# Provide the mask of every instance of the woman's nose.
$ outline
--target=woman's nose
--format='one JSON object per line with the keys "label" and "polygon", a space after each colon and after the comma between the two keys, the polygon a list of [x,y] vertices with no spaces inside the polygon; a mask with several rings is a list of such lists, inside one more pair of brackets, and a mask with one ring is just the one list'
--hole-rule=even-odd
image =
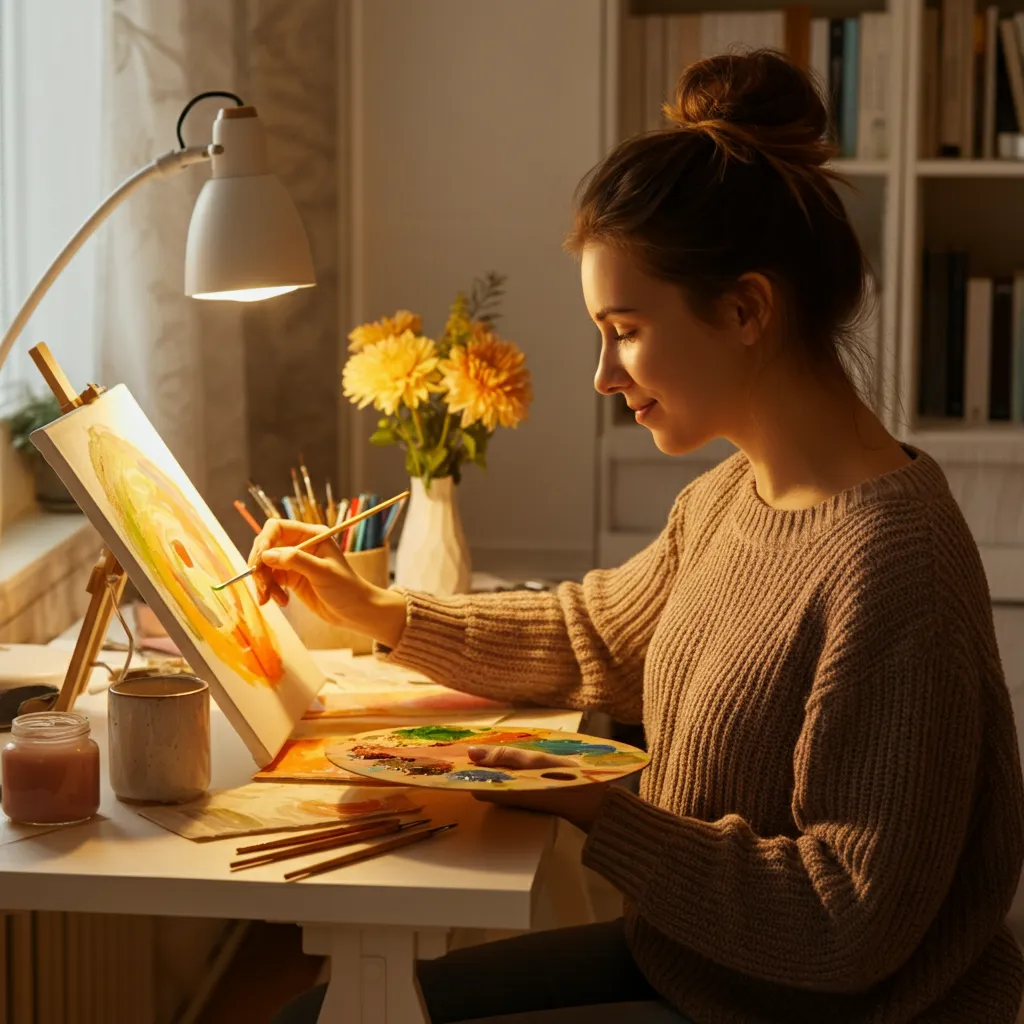
{"label": "woman's nose", "polygon": [[610,395],[624,391],[630,383],[630,379],[618,358],[615,347],[603,342],[594,381],[594,385],[597,392],[603,395]]}

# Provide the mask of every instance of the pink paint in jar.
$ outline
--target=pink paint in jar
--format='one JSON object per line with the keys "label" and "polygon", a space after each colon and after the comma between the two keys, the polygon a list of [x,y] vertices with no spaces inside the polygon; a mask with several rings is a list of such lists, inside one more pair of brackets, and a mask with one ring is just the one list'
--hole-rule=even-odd
{"label": "pink paint in jar", "polygon": [[0,770],[2,774],[2,795],[0,799],[4,813],[13,821],[26,824],[70,824],[88,819],[97,812],[100,800],[98,747],[91,738],[89,721],[81,715],[70,712],[40,712],[15,717],[11,727],[11,740],[0,753]]}

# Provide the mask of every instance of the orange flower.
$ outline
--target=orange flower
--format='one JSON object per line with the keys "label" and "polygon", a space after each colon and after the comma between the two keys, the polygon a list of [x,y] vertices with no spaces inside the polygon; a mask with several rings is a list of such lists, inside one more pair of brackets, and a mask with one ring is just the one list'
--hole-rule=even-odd
{"label": "orange flower", "polygon": [[532,399],[530,375],[525,363],[525,356],[514,343],[501,339],[482,324],[474,323],[472,339],[466,344],[453,346],[447,359],[439,363],[447,406],[451,413],[462,412],[461,424],[464,428],[480,421],[489,430],[495,430],[496,426],[515,427],[526,418],[528,405]]}
{"label": "orange flower", "polygon": [[355,352],[392,336],[400,336],[410,330],[415,336],[421,333],[421,317],[406,310],[397,310],[393,317],[385,317],[359,326],[352,330],[348,336],[350,342],[349,350]]}

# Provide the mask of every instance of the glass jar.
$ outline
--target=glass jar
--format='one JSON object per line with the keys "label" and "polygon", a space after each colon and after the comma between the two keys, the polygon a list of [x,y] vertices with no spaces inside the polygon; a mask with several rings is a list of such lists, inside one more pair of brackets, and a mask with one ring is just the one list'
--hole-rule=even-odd
{"label": "glass jar", "polygon": [[100,801],[98,746],[91,738],[89,721],[81,715],[70,712],[42,712],[18,716],[12,721],[10,741],[0,753],[0,770],[2,774],[2,796],[0,800],[4,812],[12,821],[32,825],[69,824],[86,820],[97,812]]}

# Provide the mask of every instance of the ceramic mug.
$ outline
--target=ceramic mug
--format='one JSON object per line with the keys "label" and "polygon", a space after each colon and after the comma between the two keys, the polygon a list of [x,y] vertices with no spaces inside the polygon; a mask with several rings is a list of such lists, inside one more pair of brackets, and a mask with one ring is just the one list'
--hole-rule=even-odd
{"label": "ceramic mug", "polygon": [[126,679],[111,685],[108,691],[108,717],[109,773],[111,788],[120,800],[134,802],[180,803],[197,798],[205,792],[210,783],[210,722],[209,689],[207,683],[192,675],[170,674]]}

